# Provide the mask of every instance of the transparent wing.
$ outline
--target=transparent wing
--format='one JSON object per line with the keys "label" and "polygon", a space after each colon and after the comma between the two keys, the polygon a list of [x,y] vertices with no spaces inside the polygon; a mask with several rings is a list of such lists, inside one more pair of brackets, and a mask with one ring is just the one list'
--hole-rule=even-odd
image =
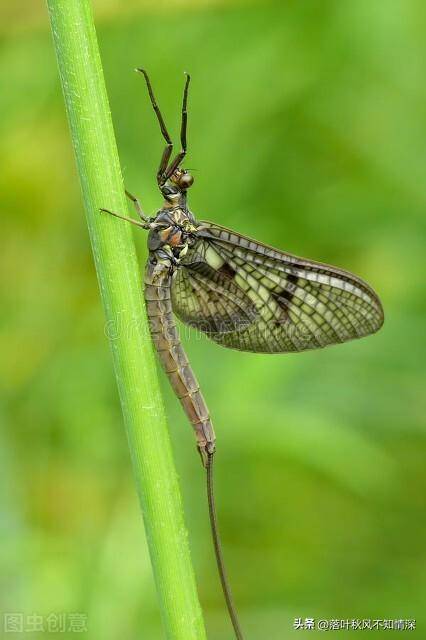
{"label": "transparent wing", "polygon": [[317,348],[358,338],[376,332],[383,324],[383,311],[379,298],[365,282],[350,273],[328,265],[300,258],[277,250],[215,224],[202,222],[197,230],[197,238],[177,273],[172,286],[172,299],[175,312],[185,322],[202,330],[212,339],[223,346],[244,351],[263,352],[290,352]]}
{"label": "transparent wing", "polygon": [[[208,243],[202,240],[197,242],[196,252],[192,251],[186,256],[186,265],[178,270],[175,274],[172,286],[172,302],[175,313],[187,324],[203,331],[208,334],[220,334],[235,331],[236,327],[240,330],[247,327],[256,320],[258,313],[253,303],[245,291],[224,272],[211,266],[206,259],[206,255],[210,255]],[[188,264],[188,257],[193,259]]]}

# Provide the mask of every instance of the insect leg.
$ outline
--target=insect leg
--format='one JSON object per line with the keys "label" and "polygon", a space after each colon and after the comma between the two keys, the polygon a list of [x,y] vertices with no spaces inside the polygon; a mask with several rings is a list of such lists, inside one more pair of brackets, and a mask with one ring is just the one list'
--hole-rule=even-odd
{"label": "insect leg", "polygon": [[181,139],[181,149],[172,162],[166,172],[166,179],[170,178],[170,177],[174,172],[180,164],[185,156],[187,151],[187,109],[188,89],[190,81],[190,75],[185,72],[186,78],[184,89],[182,107],[180,141]]}
{"label": "insect leg", "polygon": [[145,79],[151,103],[157,117],[162,135],[167,144],[163,152],[159,167],[157,174],[157,182],[159,186],[162,186],[167,178],[165,176],[168,164],[173,148],[173,144],[161,113],[156,101],[148,74],[143,68],[137,68],[136,71],[142,74]]}
{"label": "insect leg", "polygon": [[144,214],[140,203],[138,199],[138,198],[133,195],[127,190],[125,190],[126,195],[133,203],[136,211],[141,219],[145,222],[150,222],[150,219]]}
{"label": "insect leg", "polygon": [[147,223],[143,223],[126,216],[124,216],[120,214],[104,208],[100,208],[99,210],[100,212],[104,212],[109,214],[120,219],[127,221],[135,225],[144,229],[148,230],[152,227]]}

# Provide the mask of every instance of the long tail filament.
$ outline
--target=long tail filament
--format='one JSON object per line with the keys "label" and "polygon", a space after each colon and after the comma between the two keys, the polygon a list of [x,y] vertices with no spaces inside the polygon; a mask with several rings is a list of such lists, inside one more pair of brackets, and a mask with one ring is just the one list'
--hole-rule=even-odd
{"label": "long tail filament", "polygon": [[235,633],[237,640],[244,640],[238,618],[237,612],[234,604],[230,587],[226,572],[218,528],[217,518],[214,495],[213,478],[213,459],[214,453],[209,453],[206,467],[207,475],[207,490],[210,521],[216,560],[218,569],[223,592],[229,614]]}

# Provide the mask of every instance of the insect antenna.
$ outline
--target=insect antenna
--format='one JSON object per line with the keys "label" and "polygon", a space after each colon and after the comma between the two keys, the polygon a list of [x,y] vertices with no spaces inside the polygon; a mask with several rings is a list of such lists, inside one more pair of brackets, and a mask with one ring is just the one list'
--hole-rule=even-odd
{"label": "insect antenna", "polygon": [[244,640],[233,599],[225,567],[220,536],[219,534],[214,494],[213,475],[213,459],[214,453],[208,453],[206,469],[207,475],[207,491],[210,521],[216,560],[218,569],[223,592],[229,614],[235,633],[237,640]]}
{"label": "insect antenna", "polygon": [[181,130],[180,134],[181,150],[172,161],[166,171],[166,177],[169,178],[179,166],[186,155],[187,151],[187,110],[188,92],[189,84],[191,79],[189,74],[185,72],[186,79],[185,82],[183,95],[181,115]]}
{"label": "insect antenna", "polygon": [[161,133],[166,143],[157,173],[157,182],[160,188],[163,185],[167,178],[166,174],[167,172],[167,168],[173,148],[173,144],[164,121],[162,114],[156,101],[155,97],[149,77],[146,71],[141,68],[137,68],[136,71],[144,76],[149,94],[150,101],[157,118],[160,127]]}

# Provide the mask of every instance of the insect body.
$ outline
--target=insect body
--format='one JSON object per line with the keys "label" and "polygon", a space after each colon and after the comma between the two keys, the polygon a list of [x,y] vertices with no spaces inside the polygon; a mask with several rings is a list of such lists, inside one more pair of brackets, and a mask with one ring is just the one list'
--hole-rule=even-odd
{"label": "insect body", "polygon": [[171,294],[174,280],[182,258],[186,255],[196,229],[194,218],[182,205],[178,206],[162,209],[156,217],[148,236],[148,245],[150,253],[145,272],[145,298],[151,334],[164,369],[168,376],[172,386],[195,430],[199,450],[205,467],[207,465],[209,455],[214,453],[215,445],[215,436],[207,407],[180,341],[174,318]]}
{"label": "insect body", "polygon": [[369,285],[355,275],[338,268],[285,253],[213,223],[196,220],[187,205],[187,191],[193,183],[192,175],[180,166],[186,154],[187,98],[190,79],[187,75],[183,96],[180,152],[170,161],[173,146],[154,96],[149,78],[144,70],[137,69],[144,75],[151,101],[166,143],[157,174],[157,182],[164,199],[163,206],[152,219],[144,215],[138,200],[128,192],[142,221],[138,221],[107,211],[149,231],[148,238],[149,256],[145,272],[145,298],[152,338],[164,369],[195,431],[198,449],[207,472],[209,511],[218,569],[228,609],[237,639],[242,639],[242,635],[226,576],[217,527],[212,480],[212,467],[215,448],[215,436],[207,407],[180,341],[174,318],[174,313],[184,322],[202,331],[212,340],[226,347],[244,351],[275,353],[303,351],[362,337],[377,331],[383,323],[383,311],[379,298]]}

